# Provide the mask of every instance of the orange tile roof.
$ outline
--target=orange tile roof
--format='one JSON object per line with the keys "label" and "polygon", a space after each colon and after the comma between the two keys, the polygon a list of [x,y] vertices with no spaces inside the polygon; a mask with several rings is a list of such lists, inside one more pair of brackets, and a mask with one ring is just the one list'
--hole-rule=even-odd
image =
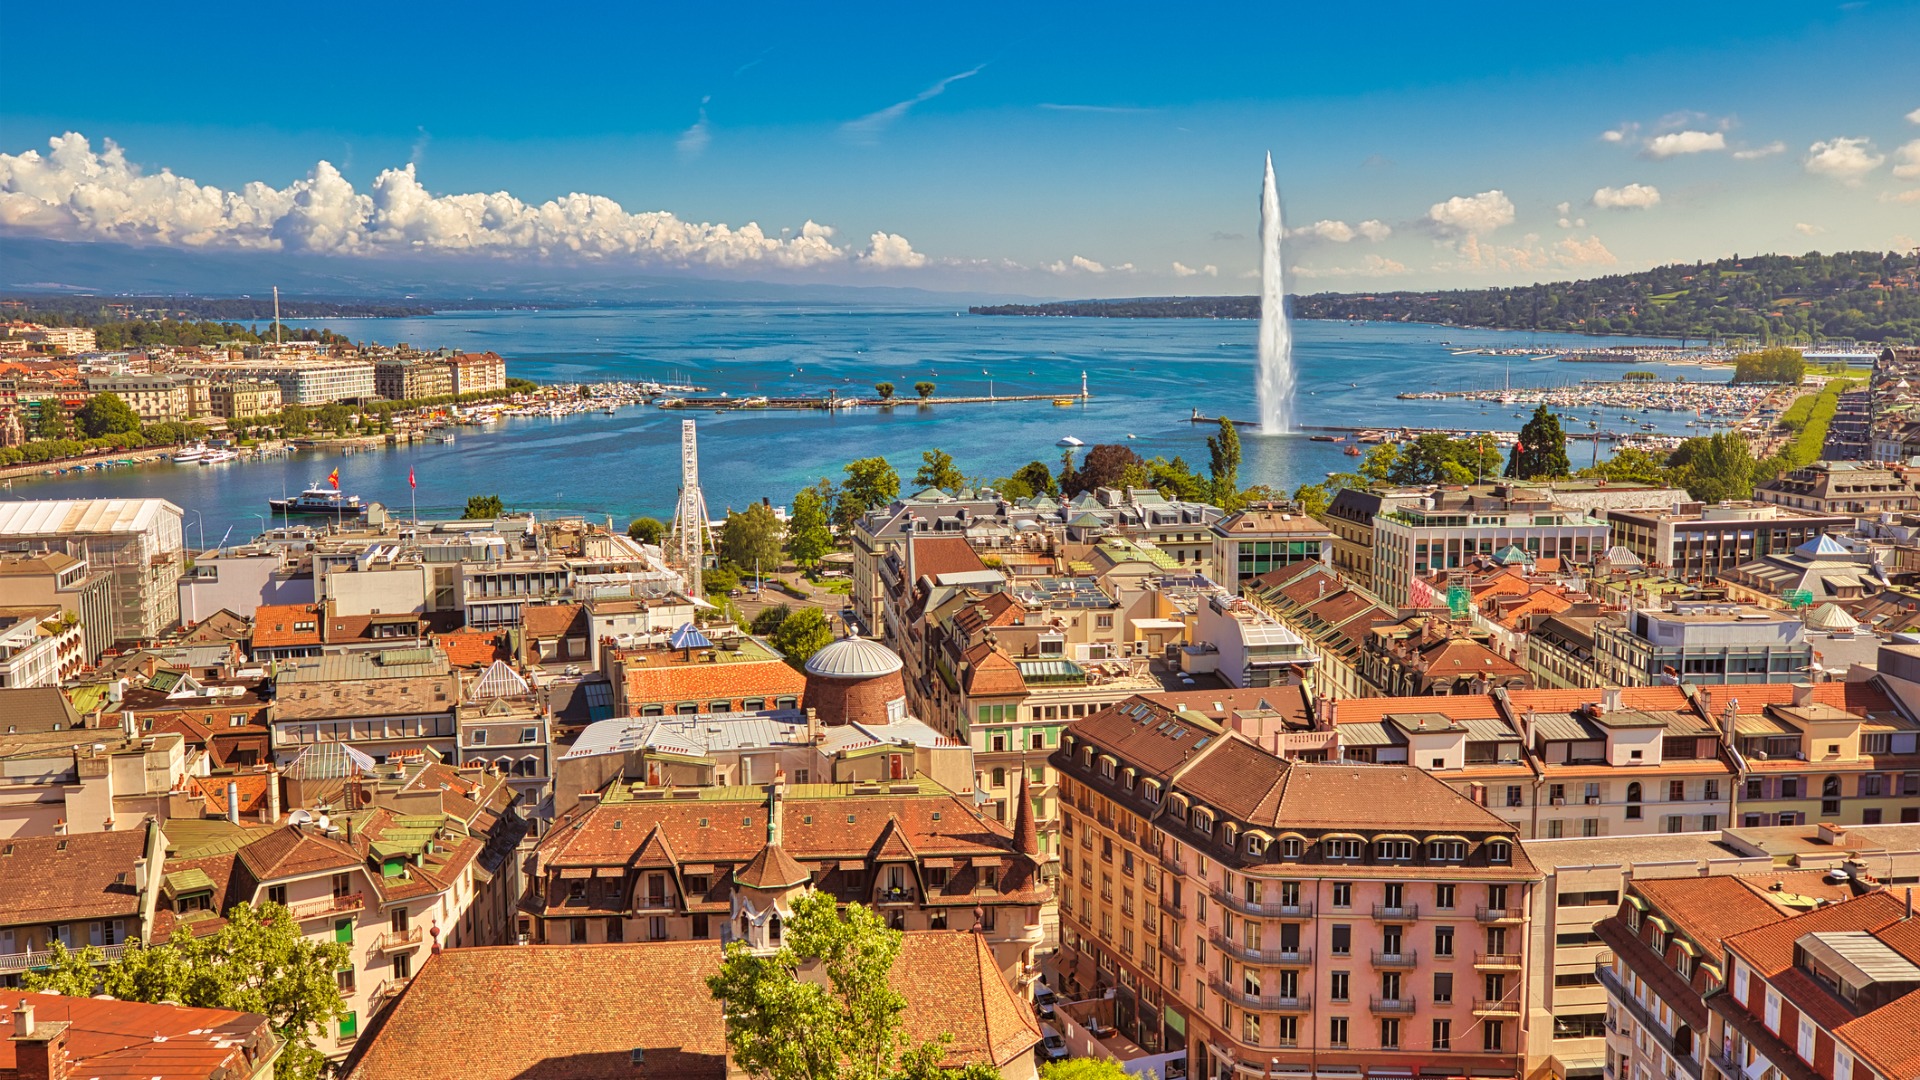
{"label": "orange tile roof", "polygon": [[[938,577],[945,574],[983,571],[987,568],[969,542],[963,538],[945,537],[916,537],[912,539],[914,573],[919,577]],[[906,563],[904,547],[899,555],[903,569]]]}
{"label": "orange tile roof", "polygon": [[704,703],[710,700],[734,701],[748,697],[801,696],[805,688],[805,678],[782,659],[712,664],[680,664],[653,666],[628,665],[625,670],[625,695],[630,708],[646,703],[674,704],[685,701]]}
{"label": "orange tile roof", "polygon": [[530,639],[541,639],[573,635],[584,636],[589,632],[587,623],[584,617],[584,606],[577,604],[551,604],[547,605],[530,605],[523,609],[522,618],[523,634]]}
{"label": "orange tile roof", "polygon": [[[98,1080],[127,1080],[165,1077],[169,1080],[255,1075],[264,1060],[279,1046],[267,1017],[252,1013],[0,989],[0,1011],[10,1016],[23,1002],[31,1004],[37,1025],[66,1023],[66,1059],[63,1075]],[[0,1039],[0,1075],[16,1075],[19,1061],[13,1039]]]}
{"label": "orange tile roof", "polygon": [[8,886],[0,889],[0,926],[137,916],[142,906],[134,882],[135,862],[146,853],[146,829],[45,837],[16,837],[0,840],[0,877]]}
{"label": "orange tile roof", "polygon": [[1717,875],[1701,878],[1646,879],[1633,881],[1630,888],[1644,896],[1660,915],[1670,920],[1716,964],[1724,958],[1722,939],[1787,918],[1788,913],[1762,897],[1742,877]]}
{"label": "orange tile roof", "polygon": [[[262,605],[255,610],[252,646],[277,648],[321,645],[321,618],[318,606],[312,604]],[[296,630],[295,625],[300,622],[311,623],[309,628]]]}
{"label": "orange tile roof", "polygon": [[504,635],[496,632],[457,631],[434,636],[434,643],[445,651],[451,665],[457,668],[482,668],[490,666],[495,660],[510,660],[511,656],[504,643]]}
{"label": "orange tile roof", "polygon": [[209,815],[224,816],[227,810],[227,786],[230,781],[238,786],[239,810],[244,816],[254,814],[268,804],[269,781],[274,778],[266,773],[243,773],[191,778]]}
{"label": "orange tile roof", "polygon": [[1015,662],[991,643],[982,641],[966,651],[965,656],[967,664],[965,683],[966,692],[971,697],[1024,694],[1027,690],[1024,678]]}
{"label": "orange tile roof", "polygon": [[[713,940],[596,945],[540,945],[451,949],[431,958],[384,1018],[363,1035],[348,1066],[348,1080],[606,1080],[628,1080],[641,1070],[651,1080],[723,1080],[727,1074],[724,1019],[705,982],[719,970],[723,949]],[[955,931],[905,932],[889,980],[907,1003],[901,1022],[911,1043],[951,1035],[941,1065],[1010,1065],[1030,1052],[1041,1036],[1029,1011],[1012,995],[980,935]],[[486,1046],[485,1054],[449,1054],[454,1046]],[[643,1071],[630,1062],[634,1047],[646,1052]],[[595,993],[579,994],[580,985],[591,985]]]}

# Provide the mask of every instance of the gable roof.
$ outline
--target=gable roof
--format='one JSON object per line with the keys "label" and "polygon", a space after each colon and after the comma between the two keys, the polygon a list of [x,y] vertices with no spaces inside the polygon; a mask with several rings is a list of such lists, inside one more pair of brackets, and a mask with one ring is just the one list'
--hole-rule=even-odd
{"label": "gable roof", "polygon": [[[222,1009],[198,1008],[0,989],[0,1011],[10,1016],[23,1003],[32,1004],[36,1024],[66,1023],[66,1058],[64,1075],[95,1080],[139,1080],[251,1075],[280,1047],[266,1016]],[[13,1039],[0,1039],[0,1074],[13,1075],[19,1064]]]}
{"label": "gable roof", "polygon": [[[497,946],[446,950],[428,960],[386,1015],[360,1039],[347,1075],[352,1080],[405,1076],[413,1080],[627,1080],[636,1075],[630,1051],[643,1050],[648,1080],[724,1080],[727,1074],[724,1019],[705,982],[719,971],[723,950],[714,940],[596,945]],[[942,1064],[1011,1065],[1040,1041],[1038,1027],[999,974],[991,952],[976,933],[950,931],[908,931],[888,980],[907,1001],[902,1025],[912,1043],[950,1034]],[[484,1054],[449,1053],[449,1047],[486,1046]],[[580,994],[579,985],[592,985],[596,993]]]}
{"label": "gable roof", "polygon": [[125,831],[42,837],[16,837],[0,840],[0,876],[8,885],[0,890],[0,925],[63,922],[139,915],[142,900],[135,884],[135,862],[145,855],[147,836],[145,828]]}

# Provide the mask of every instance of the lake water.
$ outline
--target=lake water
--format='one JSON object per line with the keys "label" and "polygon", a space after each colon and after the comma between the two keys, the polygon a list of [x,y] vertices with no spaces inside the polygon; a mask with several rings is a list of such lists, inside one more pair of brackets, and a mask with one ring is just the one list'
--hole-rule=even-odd
{"label": "lake water", "polygon": [[[1078,394],[1083,370],[1093,397],[1066,409],[1045,401],[841,411],[682,412],[640,407],[558,419],[509,419],[485,429],[459,428],[457,441],[355,453],[308,452],[277,460],[202,467],[163,465],[14,482],[11,498],[162,497],[189,510],[189,530],[204,528],[208,544],[258,531],[270,497],[301,490],[338,465],[344,490],[407,512],[409,468],[416,473],[421,516],[457,514],[470,494],[499,494],[509,508],[612,516],[669,515],[677,494],[680,420],[698,420],[702,486],[715,516],[767,496],[778,504],[818,477],[842,478],[842,465],[858,456],[885,455],[909,487],[922,450],[943,448],[967,476],[991,480],[1035,459],[1057,467],[1063,435],[1092,444],[1124,441],[1144,457],[1179,455],[1204,470],[1210,426],[1188,423],[1191,411],[1253,420],[1255,324],[1249,321],[1077,319],[969,316],[948,310],[737,304],[449,314],[416,319],[324,320],[353,339],[501,353],[511,375],[543,381],[621,379],[695,383],[736,396],[870,393],[873,382],[890,381],[909,397],[915,381],[932,380],[942,396],[994,394]],[[1589,338],[1415,325],[1302,322],[1296,329],[1300,424],[1518,429],[1517,406],[1396,400],[1403,390],[1499,388],[1509,372],[1515,388],[1618,377],[1626,366],[1450,355],[1462,347],[1592,346]],[[1287,489],[1352,465],[1338,445],[1243,432],[1242,481]],[[1653,411],[1644,418],[1662,431],[1685,435],[1688,415]],[[1699,380],[1727,378],[1724,370],[1632,365]],[[1571,443],[1576,467],[1593,453],[1589,443]],[[1614,411],[1604,426],[1622,427]]]}

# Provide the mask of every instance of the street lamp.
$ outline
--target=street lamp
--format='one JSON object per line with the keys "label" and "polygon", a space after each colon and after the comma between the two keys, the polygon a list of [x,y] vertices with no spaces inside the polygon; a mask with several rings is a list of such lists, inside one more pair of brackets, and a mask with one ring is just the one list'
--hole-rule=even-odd
{"label": "street lamp", "polygon": [[204,534],[204,519],[202,513],[196,510],[190,510],[186,512],[193,514],[196,519],[195,525],[200,538],[199,550],[203,555],[205,551]]}
{"label": "street lamp", "polygon": [[261,536],[264,537],[270,530],[270,522],[266,514],[256,513],[251,515],[261,520],[262,524]]}
{"label": "street lamp", "polygon": [[991,402],[994,398],[993,381],[990,371],[983,369],[982,375],[989,377],[989,393],[988,397]]}

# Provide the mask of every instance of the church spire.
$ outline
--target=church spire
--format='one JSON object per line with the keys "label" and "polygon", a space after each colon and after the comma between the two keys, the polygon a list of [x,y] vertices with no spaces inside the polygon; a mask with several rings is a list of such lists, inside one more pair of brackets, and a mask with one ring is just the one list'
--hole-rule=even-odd
{"label": "church spire", "polygon": [[1040,852],[1030,787],[1030,772],[1022,766],[1022,776],[1018,797],[1019,801],[1014,821],[1014,838],[1021,852],[1039,863]]}

